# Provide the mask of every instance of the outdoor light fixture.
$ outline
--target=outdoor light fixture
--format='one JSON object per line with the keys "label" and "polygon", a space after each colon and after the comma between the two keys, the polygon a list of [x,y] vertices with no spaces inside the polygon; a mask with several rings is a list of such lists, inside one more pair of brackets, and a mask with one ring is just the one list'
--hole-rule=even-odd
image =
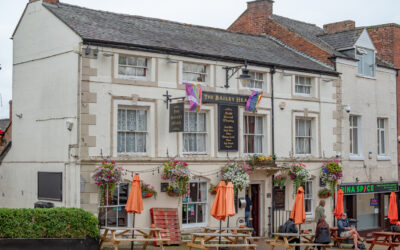
{"label": "outdoor light fixture", "polygon": [[93,55],[96,59],[97,58],[99,50],[97,49],[99,48],[97,48],[93,50]]}
{"label": "outdoor light fixture", "polygon": [[88,56],[90,55],[91,50],[89,46],[87,46],[85,50],[85,55]]}
{"label": "outdoor light fixture", "polygon": [[250,76],[249,71],[247,68],[247,61],[245,61],[244,65],[229,67],[227,66],[222,68],[226,70],[226,83],[224,87],[227,88],[229,88],[229,80],[233,75],[237,73],[239,69],[240,69],[244,66],[243,70],[242,68],[242,74],[238,77],[239,81],[240,79],[244,84],[251,80],[251,74]]}

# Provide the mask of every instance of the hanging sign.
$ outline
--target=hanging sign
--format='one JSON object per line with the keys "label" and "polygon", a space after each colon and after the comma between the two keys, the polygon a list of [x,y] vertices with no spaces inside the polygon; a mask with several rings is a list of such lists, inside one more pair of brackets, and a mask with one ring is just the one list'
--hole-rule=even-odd
{"label": "hanging sign", "polygon": [[219,151],[238,151],[238,106],[224,105],[218,105],[218,114],[219,136]]}
{"label": "hanging sign", "polygon": [[220,104],[235,105],[246,106],[249,96],[220,93],[210,92],[203,92],[202,95],[202,102],[205,103],[215,103]]}
{"label": "hanging sign", "polygon": [[343,191],[345,195],[355,194],[370,193],[380,193],[393,192],[397,192],[398,190],[398,185],[397,181],[392,183],[369,183],[365,184],[347,185],[341,185],[339,186]]}
{"label": "hanging sign", "polygon": [[169,132],[183,132],[184,130],[184,103],[176,103],[174,104],[170,104],[169,124]]}

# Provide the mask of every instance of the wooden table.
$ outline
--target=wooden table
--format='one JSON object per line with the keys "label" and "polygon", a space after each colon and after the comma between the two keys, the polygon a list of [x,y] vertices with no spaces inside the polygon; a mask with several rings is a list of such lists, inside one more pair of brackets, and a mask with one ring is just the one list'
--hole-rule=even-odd
{"label": "wooden table", "polygon": [[[161,233],[162,228],[138,228],[116,227],[104,227],[104,232],[101,236],[100,245],[100,250],[104,242],[110,242],[114,245],[114,250],[117,250],[120,242],[144,242],[143,249],[146,249],[147,245],[152,242],[159,242],[161,249],[165,249],[164,248],[163,244],[167,243],[170,239],[161,238]],[[135,238],[132,238],[132,233],[135,233]],[[137,239],[136,236],[140,236]]]}
{"label": "wooden table", "polygon": [[[247,239],[249,236],[248,234],[244,234],[236,233],[238,234],[228,233],[193,233],[191,241],[186,243],[189,250],[196,248],[203,249],[207,250],[211,248],[217,248],[224,247],[235,248],[256,249],[257,245],[253,244],[249,244]],[[220,237],[222,237],[224,241],[224,244],[215,244],[210,242]],[[238,243],[241,238],[244,243]]]}
{"label": "wooden table", "polygon": [[233,233],[231,232],[235,231],[239,233],[242,233],[251,235],[253,228],[243,227],[245,228],[237,227],[221,227],[221,229],[218,227],[204,227],[204,233],[221,233],[228,232]]}
{"label": "wooden table", "polygon": [[339,248],[342,248],[341,243],[346,240],[348,240],[348,238],[339,237],[341,236],[339,235],[338,234],[338,227],[330,227],[330,234],[331,240],[335,243],[336,243]]}
{"label": "wooden table", "polygon": [[[272,241],[268,241],[267,244],[271,245],[271,249],[273,250],[275,246],[276,247],[282,247],[288,249],[294,248],[297,245],[289,242],[294,239],[299,238],[299,239],[303,238],[306,248],[304,249],[308,250],[311,245],[315,245],[314,241],[315,237],[315,234],[309,233],[311,234],[285,233],[273,233],[274,237],[276,238]],[[329,247],[329,245],[326,246]]]}
{"label": "wooden table", "polygon": [[369,249],[372,250],[374,246],[375,245],[379,245],[388,246],[389,248],[394,250],[396,246],[397,247],[400,246],[400,233],[390,232],[373,232],[374,236],[374,237],[373,241],[372,241]]}

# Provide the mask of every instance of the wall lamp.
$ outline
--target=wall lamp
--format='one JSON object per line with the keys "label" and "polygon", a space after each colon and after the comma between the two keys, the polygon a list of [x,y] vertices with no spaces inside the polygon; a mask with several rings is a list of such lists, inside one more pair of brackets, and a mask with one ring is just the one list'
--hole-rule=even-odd
{"label": "wall lamp", "polygon": [[91,51],[91,49],[88,45],[85,50],[85,56],[89,56]]}
{"label": "wall lamp", "polygon": [[245,85],[251,78],[251,74],[250,76],[249,71],[247,68],[247,61],[245,61],[244,65],[229,67],[227,66],[222,68],[226,71],[226,83],[224,87],[227,88],[229,88],[229,80],[233,75],[237,73],[239,69],[240,69],[244,66],[243,70],[242,68],[242,74],[236,79],[238,79]]}

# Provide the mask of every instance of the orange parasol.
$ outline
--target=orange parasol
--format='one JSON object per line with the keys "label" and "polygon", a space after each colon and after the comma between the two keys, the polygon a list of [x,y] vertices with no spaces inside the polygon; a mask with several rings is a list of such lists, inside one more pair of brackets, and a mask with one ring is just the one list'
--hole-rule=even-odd
{"label": "orange parasol", "polygon": [[388,217],[390,221],[390,224],[396,224],[398,220],[398,216],[397,199],[396,194],[393,192],[391,192],[390,197],[389,206]]}
{"label": "orange parasol", "polygon": [[218,220],[225,220],[226,216],[227,218],[226,203],[226,185],[224,181],[220,181],[220,182],[217,187],[217,193],[212,206],[210,213],[212,216]]}
{"label": "orange parasol", "polygon": [[339,189],[337,193],[336,204],[336,206],[334,212],[334,216],[338,219],[340,219],[342,216],[344,212],[343,201],[343,190],[341,189]]}
{"label": "orange parasol", "polygon": [[234,188],[232,182],[230,182],[227,184],[226,191],[226,204],[227,216],[230,217],[235,215],[236,214],[234,200]]}
{"label": "orange parasol", "polygon": [[126,206],[125,208],[128,213],[139,214],[143,211],[143,205],[141,187],[141,183],[140,178],[138,174],[136,174],[133,179],[131,188],[127,202]]}
{"label": "orange parasol", "polygon": [[303,187],[300,186],[297,191],[296,197],[295,200],[290,217],[290,218],[294,220],[294,223],[298,225],[304,223],[306,219],[304,201],[304,191]]}

